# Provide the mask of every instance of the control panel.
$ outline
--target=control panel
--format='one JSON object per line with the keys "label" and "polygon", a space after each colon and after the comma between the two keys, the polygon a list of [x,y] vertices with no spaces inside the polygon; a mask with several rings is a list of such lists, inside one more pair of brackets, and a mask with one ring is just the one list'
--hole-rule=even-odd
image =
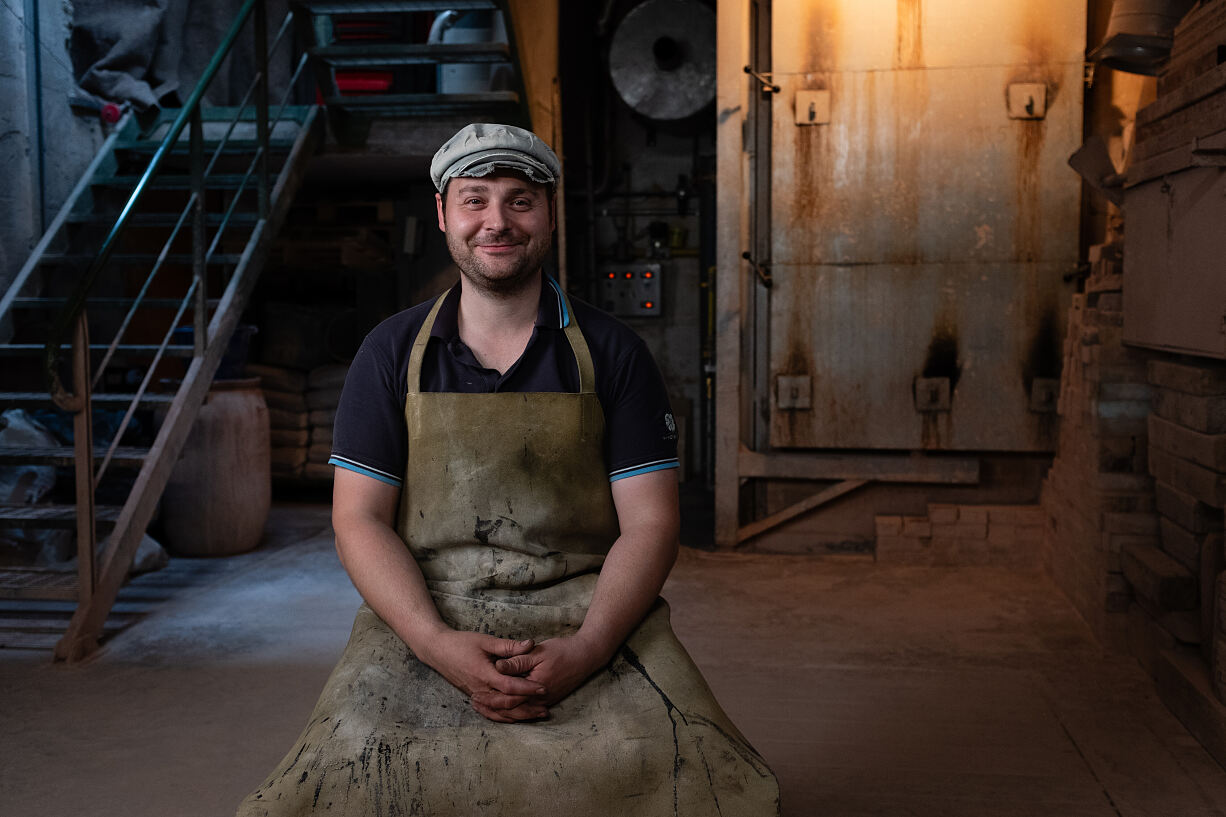
{"label": "control panel", "polygon": [[629,317],[654,317],[662,314],[661,299],[661,281],[663,265],[657,262],[602,265],[599,269],[597,287],[598,292],[597,303],[602,309],[615,315]]}

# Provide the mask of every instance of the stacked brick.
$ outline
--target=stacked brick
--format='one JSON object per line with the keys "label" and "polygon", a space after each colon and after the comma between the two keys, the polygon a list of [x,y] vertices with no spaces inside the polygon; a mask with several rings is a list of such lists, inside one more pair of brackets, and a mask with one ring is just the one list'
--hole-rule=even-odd
{"label": "stacked brick", "polygon": [[1041,504],[1045,518],[1044,549],[1049,573],[1103,643],[1122,649],[1125,644],[1131,592],[1122,571],[1125,550],[1159,546],[1159,521],[1155,512],[1152,483],[1147,471],[1146,435],[1151,393],[1144,355],[1122,346],[1122,263],[1119,244],[1107,244],[1090,249],[1091,271],[1084,293],[1075,295],[1069,310],[1058,411],[1061,423],[1058,450],[1043,485]]}
{"label": "stacked brick", "polygon": [[[1220,698],[1226,690],[1226,633],[1215,608],[1220,605],[1218,580],[1226,561],[1223,545],[1223,510],[1226,506],[1226,364],[1213,361],[1183,362],[1163,358],[1149,363],[1149,379],[1154,389],[1153,412],[1149,419],[1149,456],[1161,526],[1160,551],[1149,554],[1149,570],[1134,568],[1128,575],[1137,589],[1138,605],[1178,643],[1198,645],[1205,660],[1215,667],[1213,675]],[[1153,590],[1148,597],[1139,589],[1146,582]]]}
{"label": "stacked brick", "polygon": [[876,560],[881,563],[941,566],[988,565],[1021,568],[1037,568],[1041,563],[1043,516],[1040,506],[929,504],[927,516],[907,516],[877,515],[876,520]]}
{"label": "stacked brick", "polygon": [[332,467],[326,464],[331,451],[333,422],[347,367],[335,364],[318,367],[307,372],[292,368],[252,363],[247,366],[247,375],[260,377],[262,390],[269,409],[271,432],[271,468],[273,478],[328,481],[332,480]]}

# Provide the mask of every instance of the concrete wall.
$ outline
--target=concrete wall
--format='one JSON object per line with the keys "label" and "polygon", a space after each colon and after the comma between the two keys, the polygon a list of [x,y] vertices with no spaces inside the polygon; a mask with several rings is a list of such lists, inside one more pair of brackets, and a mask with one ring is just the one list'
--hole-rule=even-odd
{"label": "concrete wall", "polygon": [[[67,43],[71,29],[72,5],[64,0],[12,0],[0,13],[0,165],[5,171],[4,185],[0,185],[0,291],[4,291],[41,235],[44,224],[51,221],[103,140],[103,127],[96,117],[74,115],[67,102],[75,84]],[[37,52],[31,45],[39,42]]]}

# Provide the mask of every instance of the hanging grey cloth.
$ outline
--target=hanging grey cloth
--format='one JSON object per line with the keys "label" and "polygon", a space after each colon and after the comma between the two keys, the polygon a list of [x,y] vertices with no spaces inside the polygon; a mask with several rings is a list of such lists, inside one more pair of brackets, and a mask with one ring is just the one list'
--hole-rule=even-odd
{"label": "hanging grey cloth", "polygon": [[[191,93],[242,6],[244,0],[77,0],[74,5],[70,50],[81,91],[114,102],[127,102],[137,111],[153,107],[178,105]],[[252,29],[249,22],[204,99],[214,105],[237,105],[257,72]],[[279,100],[291,73],[291,50],[286,42],[271,60],[269,73],[270,89],[274,103]],[[272,0],[268,4],[268,35],[270,47],[287,9],[286,0]]]}

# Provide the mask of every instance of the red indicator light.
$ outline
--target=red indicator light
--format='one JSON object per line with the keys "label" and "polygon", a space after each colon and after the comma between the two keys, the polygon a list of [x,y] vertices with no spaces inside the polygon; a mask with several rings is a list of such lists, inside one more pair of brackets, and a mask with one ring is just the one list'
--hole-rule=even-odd
{"label": "red indicator light", "polygon": [[642,276],[647,279],[650,279],[654,277],[653,272],[649,271],[645,271]]}
{"label": "red indicator light", "polygon": [[626,272],[623,276],[627,279],[632,279],[633,277],[633,273],[631,272]]}
{"label": "red indicator light", "polygon": [[611,272],[609,272],[606,276],[610,279],[615,279],[616,275],[615,273]]}
{"label": "red indicator light", "polygon": [[652,309],[655,305],[653,301],[646,301],[642,303],[645,309]]}

